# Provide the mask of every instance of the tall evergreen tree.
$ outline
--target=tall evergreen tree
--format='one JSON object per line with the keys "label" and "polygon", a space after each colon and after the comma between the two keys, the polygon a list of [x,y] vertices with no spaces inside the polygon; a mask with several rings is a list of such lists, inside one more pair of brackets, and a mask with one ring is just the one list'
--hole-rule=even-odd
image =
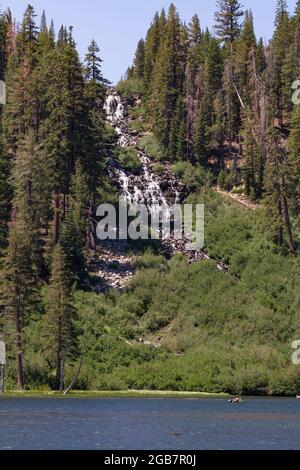
{"label": "tall evergreen tree", "polygon": [[153,75],[158,53],[166,22],[165,12],[163,10],[160,16],[158,12],[155,15],[153,21],[147,33],[146,39],[144,47],[144,85],[143,87],[146,101],[151,96],[153,84]]}
{"label": "tall evergreen tree", "polygon": [[25,386],[24,367],[23,363],[24,347],[24,326],[28,324],[30,317],[33,312],[37,283],[36,284],[35,266],[32,254],[33,234],[30,224],[24,213],[16,213],[10,228],[9,240],[9,244],[4,261],[4,267],[1,276],[2,280],[1,291],[1,302],[4,308],[5,322],[12,326],[16,359],[17,383],[18,390],[23,390]]}
{"label": "tall evergreen tree", "polygon": [[60,242],[62,248],[65,254],[66,265],[68,269],[70,279],[80,287],[84,287],[84,284],[87,278],[87,273],[83,251],[85,239],[85,234],[82,230],[83,220],[79,220],[81,207],[79,206],[79,202],[72,200],[61,229]]}
{"label": "tall evergreen tree", "polygon": [[288,9],[287,1],[285,0],[277,0],[276,10],[275,15],[275,26],[279,26],[281,22],[285,19],[287,15]]}
{"label": "tall evergreen tree", "polygon": [[183,87],[185,63],[185,49],[182,40],[182,30],[179,16],[173,4],[170,7],[164,34],[160,45],[153,78],[153,93],[151,99],[151,114],[153,129],[161,144],[167,149],[169,145],[172,122],[175,116],[178,97],[183,93]]}
{"label": "tall evergreen tree", "polygon": [[288,142],[289,153],[290,173],[291,194],[292,198],[292,205],[295,216],[299,215],[300,187],[299,177],[300,173],[300,112],[300,106],[296,105],[293,110],[291,122],[291,130]]}
{"label": "tall evergreen tree", "polygon": [[265,181],[266,199],[269,210],[270,231],[274,236],[274,240],[281,246],[286,241],[291,253],[294,254],[296,250],[296,245],[294,237],[294,233],[291,221],[291,208],[289,198],[290,182],[289,178],[290,172],[290,165],[286,150],[282,145],[281,138],[278,130],[271,123],[267,138],[267,145],[268,149],[267,156],[266,174]]}
{"label": "tall evergreen tree", "polygon": [[103,77],[101,69],[102,60],[99,56],[100,50],[95,40],[92,41],[88,48],[88,51],[85,57],[85,61],[86,79],[89,81],[93,81],[97,83],[103,83]]}
{"label": "tall evergreen tree", "polygon": [[256,39],[254,31],[253,17],[252,12],[247,10],[245,13],[245,17],[243,27],[239,39],[236,44],[234,61],[235,63],[236,83],[238,87],[239,92],[243,100],[246,105],[250,105],[251,94],[251,90],[249,78],[249,70],[251,63],[251,52],[256,52]]}
{"label": "tall evergreen tree", "polygon": [[283,127],[284,113],[286,109],[284,95],[284,90],[286,87],[284,76],[284,70],[286,53],[290,48],[292,40],[291,29],[291,25],[286,2],[285,0],[278,0],[277,2],[275,26],[275,30],[273,40],[274,53],[275,59],[274,76],[272,76],[272,85],[273,99],[275,107],[275,116],[279,121],[279,125]]}
{"label": "tall evergreen tree", "polygon": [[42,15],[41,19],[40,32],[45,33],[48,31],[47,27],[47,23],[45,10],[44,9]]}
{"label": "tall evergreen tree", "polygon": [[213,38],[210,38],[206,48],[204,67],[204,88],[202,100],[200,102],[196,122],[195,129],[194,148],[196,160],[206,167],[212,142],[212,130],[214,115],[214,101],[215,95],[221,87],[223,66],[223,60],[220,48],[217,41]]}
{"label": "tall evergreen tree", "polygon": [[47,299],[45,322],[45,328],[49,344],[49,350],[54,354],[55,362],[56,376],[55,385],[58,390],[62,391],[64,387],[64,371],[67,358],[73,355],[76,350],[76,333],[75,326],[76,313],[73,302],[73,298],[72,287],[69,281],[69,274],[66,263],[65,255],[62,247],[58,244],[54,250],[51,271],[51,276]]}
{"label": "tall evergreen tree", "polygon": [[240,24],[240,18],[244,15],[241,4],[238,0],[218,0],[217,2],[218,10],[215,15],[215,30],[219,38],[223,41],[228,42],[232,44],[233,42],[239,35],[241,27]]}
{"label": "tall evergreen tree", "polygon": [[145,66],[145,43],[143,39],[141,39],[138,43],[137,49],[135,55],[133,67],[134,67],[134,73],[135,77],[139,79],[143,79],[144,78]]}
{"label": "tall evergreen tree", "polygon": [[104,103],[106,92],[106,87],[107,81],[103,77],[101,67],[102,61],[99,55],[100,50],[95,41],[92,41],[85,59],[86,72],[85,93],[87,112],[86,132],[88,139],[86,142],[86,152],[87,158],[81,160],[81,166],[88,177],[89,187],[91,195],[91,201],[95,204],[98,188],[100,187],[102,178],[105,173],[105,155],[104,136],[105,120]]}

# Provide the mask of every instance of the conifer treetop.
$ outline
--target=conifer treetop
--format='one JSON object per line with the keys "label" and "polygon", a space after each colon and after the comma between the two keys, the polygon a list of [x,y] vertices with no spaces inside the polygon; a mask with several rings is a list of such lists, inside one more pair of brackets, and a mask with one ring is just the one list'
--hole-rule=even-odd
{"label": "conifer treetop", "polygon": [[228,42],[232,43],[238,36],[241,28],[240,19],[244,14],[241,3],[237,0],[217,0],[217,4],[218,10],[215,14],[215,26],[214,28],[217,34],[222,41]]}

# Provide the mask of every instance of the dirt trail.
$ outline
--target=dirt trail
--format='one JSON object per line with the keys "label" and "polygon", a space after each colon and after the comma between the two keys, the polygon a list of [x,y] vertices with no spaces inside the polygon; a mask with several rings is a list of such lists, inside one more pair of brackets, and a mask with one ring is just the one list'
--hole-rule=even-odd
{"label": "dirt trail", "polygon": [[245,195],[241,194],[236,194],[229,192],[224,191],[219,188],[215,188],[216,192],[226,198],[230,198],[243,207],[248,209],[249,210],[255,210],[261,207],[261,205],[255,203],[249,200]]}

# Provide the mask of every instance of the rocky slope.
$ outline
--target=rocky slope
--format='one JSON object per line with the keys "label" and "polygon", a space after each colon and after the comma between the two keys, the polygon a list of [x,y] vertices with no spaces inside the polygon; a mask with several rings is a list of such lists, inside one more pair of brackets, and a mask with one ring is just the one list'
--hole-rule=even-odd
{"label": "rocky slope", "polygon": [[[164,173],[160,176],[153,172],[151,159],[139,148],[139,133],[130,130],[126,110],[126,106],[119,95],[112,90],[107,96],[105,107],[108,122],[114,127],[118,138],[118,145],[124,148],[133,147],[137,150],[141,163],[141,170],[138,175],[127,172],[120,165],[118,161],[112,158],[109,163],[109,172],[112,179],[118,187],[120,194],[129,205],[144,204],[148,207],[156,207],[168,211],[172,211],[172,205],[182,203],[186,195],[185,187],[173,176],[170,165],[166,164]],[[136,257],[130,253],[130,247],[126,241],[97,241],[97,247],[91,263],[91,270],[101,281],[96,289],[101,292],[111,288],[123,288],[134,274],[134,268]],[[162,242],[170,256],[179,253],[184,254],[189,262],[193,262],[210,258],[202,251],[190,251],[186,249],[187,239],[176,240],[171,237]],[[226,267],[217,263],[218,270],[226,271]]]}

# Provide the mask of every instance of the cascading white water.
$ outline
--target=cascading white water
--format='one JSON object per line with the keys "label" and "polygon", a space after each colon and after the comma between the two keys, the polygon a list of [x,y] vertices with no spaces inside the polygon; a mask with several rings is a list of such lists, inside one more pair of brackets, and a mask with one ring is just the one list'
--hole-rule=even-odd
{"label": "cascading white water", "polygon": [[[138,155],[141,161],[142,166],[140,176],[138,177],[139,181],[134,182],[134,177],[128,174],[122,169],[116,169],[115,172],[117,175],[120,183],[120,187],[122,195],[128,204],[132,205],[141,204],[147,205],[151,210],[156,211],[161,209],[167,212],[171,211],[170,206],[162,190],[159,179],[154,173],[149,170],[150,160],[143,152],[139,151]],[[108,121],[115,127],[116,132],[119,137],[118,144],[123,147],[130,146],[130,136],[126,127],[125,116],[125,110],[120,98],[116,93],[112,92],[107,98],[104,106],[107,116]],[[172,187],[174,195],[174,202],[179,203],[180,196],[179,192]]]}
{"label": "cascading white water", "polygon": [[107,98],[104,105],[104,108],[106,112],[108,121],[112,123],[116,127],[120,121],[124,119],[124,107],[121,101],[121,98],[116,94],[110,94]]}
{"label": "cascading white water", "polygon": [[[164,213],[168,218],[172,213],[172,207],[181,203],[180,183],[173,178],[168,181],[170,197],[173,204],[169,203],[163,192],[160,179],[156,174],[151,171],[151,160],[141,151],[137,151],[142,165],[141,174],[137,177],[128,173],[122,168],[115,166],[113,168],[114,175],[118,178],[121,193],[126,202],[132,206],[139,204],[146,204],[150,210],[151,214]],[[128,128],[128,122],[126,118],[125,108],[119,95],[115,92],[111,91],[106,100],[104,107],[107,115],[107,119],[115,129],[118,136],[118,144],[122,147],[132,146],[138,147],[136,139],[132,134]],[[185,243],[189,240],[169,240],[169,245],[172,249],[174,253],[178,252],[183,253],[188,257],[191,262],[203,259],[209,260],[211,258],[202,251],[191,252],[185,250]],[[229,269],[223,264],[217,262],[217,269],[225,272]]]}

